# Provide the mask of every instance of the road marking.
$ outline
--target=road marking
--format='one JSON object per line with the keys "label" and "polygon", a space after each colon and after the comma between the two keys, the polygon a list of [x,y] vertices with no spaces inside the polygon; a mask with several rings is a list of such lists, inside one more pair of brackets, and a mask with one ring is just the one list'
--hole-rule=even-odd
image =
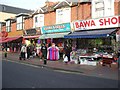
{"label": "road marking", "polygon": [[62,70],[53,70],[55,71],[65,73],[76,74],[82,74],[84,73],[75,72]]}
{"label": "road marking", "polygon": [[36,87],[31,87],[34,89]]}

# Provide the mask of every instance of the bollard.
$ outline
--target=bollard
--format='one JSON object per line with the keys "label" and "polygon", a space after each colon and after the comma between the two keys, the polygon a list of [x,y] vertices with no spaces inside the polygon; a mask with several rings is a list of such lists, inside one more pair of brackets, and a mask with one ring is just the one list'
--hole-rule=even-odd
{"label": "bollard", "polygon": [[80,61],[78,56],[77,62],[78,60],[78,64],[80,64]]}
{"label": "bollard", "polygon": [[7,52],[5,52],[4,55],[5,58],[7,58]]}
{"label": "bollard", "polygon": [[48,64],[47,63],[47,59],[44,59],[44,65]]}

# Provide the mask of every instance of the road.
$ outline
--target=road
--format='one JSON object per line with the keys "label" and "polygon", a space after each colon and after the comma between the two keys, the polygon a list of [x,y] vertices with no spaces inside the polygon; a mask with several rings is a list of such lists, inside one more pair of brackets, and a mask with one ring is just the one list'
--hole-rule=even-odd
{"label": "road", "polygon": [[2,82],[2,87],[5,88],[118,88],[118,82],[117,80],[113,80],[100,78],[87,76],[79,74],[63,72],[55,71],[47,68],[37,67],[26,65],[18,63],[7,61],[3,60],[2,65],[2,77],[3,75]]}

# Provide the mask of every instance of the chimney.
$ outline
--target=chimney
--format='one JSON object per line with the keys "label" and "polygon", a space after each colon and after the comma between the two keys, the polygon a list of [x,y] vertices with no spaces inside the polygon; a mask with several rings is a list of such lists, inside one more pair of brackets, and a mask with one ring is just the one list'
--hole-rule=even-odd
{"label": "chimney", "polygon": [[45,3],[47,7],[54,5],[55,3],[47,0]]}

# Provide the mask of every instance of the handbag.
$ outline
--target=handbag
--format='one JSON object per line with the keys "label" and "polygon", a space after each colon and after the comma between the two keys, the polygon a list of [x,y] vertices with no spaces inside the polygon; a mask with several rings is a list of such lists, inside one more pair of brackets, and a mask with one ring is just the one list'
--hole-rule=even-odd
{"label": "handbag", "polygon": [[65,58],[65,54],[63,54],[63,60]]}
{"label": "handbag", "polygon": [[63,62],[68,62],[68,57],[66,55]]}
{"label": "handbag", "polygon": [[25,58],[27,58],[27,53],[25,53]]}

